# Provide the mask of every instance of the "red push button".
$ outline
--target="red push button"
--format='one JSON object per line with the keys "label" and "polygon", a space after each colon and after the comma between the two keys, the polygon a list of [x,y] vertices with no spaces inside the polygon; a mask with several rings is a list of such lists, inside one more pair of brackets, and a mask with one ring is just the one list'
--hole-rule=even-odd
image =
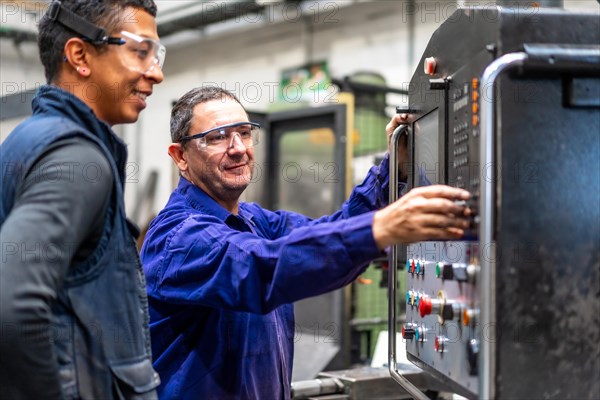
{"label": "red push button", "polygon": [[425,74],[430,75],[434,75],[436,70],[437,62],[435,58],[433,57],[429,57],[424,60],[424,70]]}
{"label": "red push button", "polygon": [[423,317],[427,315],[430,315],[432,311],[432,302],[430,298],[425,296],[420,299],[419,306],[419,312],[421,317]]}
{"label": "red push button", "polygon": [[434,342],[434,350],[437,352],[444,352],[445,343],[447,340],[448,339],[444,336],[441,335],[437,336],[436,335]]}
{"label": "red push button", "polygon": [[411,323],[407,323],[402,326],[402,337],[405,339],[411,339],[414,337],[415,333],[415,328],[413,324]]}

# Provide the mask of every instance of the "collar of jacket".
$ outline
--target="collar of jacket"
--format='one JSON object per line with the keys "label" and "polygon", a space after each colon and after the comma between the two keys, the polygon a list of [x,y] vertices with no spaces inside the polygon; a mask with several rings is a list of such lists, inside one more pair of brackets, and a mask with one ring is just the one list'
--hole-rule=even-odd
{"label": "collar of jacket", "polygon": [[237,216],[227,210],[200,188],[196,186],[182,176],[180,179],[176,191],[195,209],[209,215],[216,217],[224,222],[231,216],[241,218],[247,223],[254,226],[253,216],[246,208],[246,204],[242,202],[239,203],[238,214]]}

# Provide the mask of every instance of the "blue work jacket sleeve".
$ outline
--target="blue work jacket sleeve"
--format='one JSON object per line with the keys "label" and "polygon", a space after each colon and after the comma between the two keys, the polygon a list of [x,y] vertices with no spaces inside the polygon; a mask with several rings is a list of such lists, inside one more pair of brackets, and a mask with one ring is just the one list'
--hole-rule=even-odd
{"label": "blue work jacket sleeve", "polygon": [[143,255],[144,261],[154,258],[155,262],[146,263],[150,296],[170,303],[193,304],[259,313],[266,313],[283,304],[324,293],[343,286],[355,279],[369,262],[380,254],[374,242],[371,228],[373,213],[367,213],[353,218],[297,228],[288,235],[273,240],[259,237],[253,233],[237,231],[228,227],[216,218],[191,216],[178,226],[169,240],[165,242],[161,257],[152,257],[150,253],[155,246],[148,242]]}
{"label": "blue work jacket sleeve", "polygon": [[[382,161],[379,165],[373,166],[362,183],[354,188],[349,198],[343,205],[341,210],[346,217],[358,215],[370,211],[376,210],[388,205],[389,199],[389,154],[386,154]],[[399,183],[399,193],[405,185],[404,183]]]}

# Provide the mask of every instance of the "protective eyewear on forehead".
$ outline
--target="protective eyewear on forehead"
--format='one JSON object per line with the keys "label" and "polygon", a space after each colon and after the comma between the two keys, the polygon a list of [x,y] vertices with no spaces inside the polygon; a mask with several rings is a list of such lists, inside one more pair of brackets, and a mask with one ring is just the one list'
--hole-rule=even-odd
{"label": "protective eyewear on forehead", "polygon": [[259,143],[259,139],[260,125],[252,122],[239,122],[212,128],[206,131],[189,136],[183,137],[179,142],[184,142],[189,140],[198,139],[197,145],[199,150],[208,149],[214,149],[225,150],[232,147],[236,136],[241,140],[245,147],[252,147]]}

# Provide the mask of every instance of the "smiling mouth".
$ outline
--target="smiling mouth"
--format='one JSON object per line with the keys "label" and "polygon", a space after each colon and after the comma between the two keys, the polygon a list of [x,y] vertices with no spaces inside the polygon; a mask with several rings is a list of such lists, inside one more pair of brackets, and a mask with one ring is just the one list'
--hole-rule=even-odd
{"label": "smiling mouth", "polygon": [[134,89],[133,95],[139,98],[144,101],[146,101],[146,100],[149,95],[150,94],[142,92],[135,90]]}
{"label": "smiling mouth", "polygon": [[245,167],[248,164],[240,164],[238,165],[237,165],[225,167],[225,170],[233,170]]}

